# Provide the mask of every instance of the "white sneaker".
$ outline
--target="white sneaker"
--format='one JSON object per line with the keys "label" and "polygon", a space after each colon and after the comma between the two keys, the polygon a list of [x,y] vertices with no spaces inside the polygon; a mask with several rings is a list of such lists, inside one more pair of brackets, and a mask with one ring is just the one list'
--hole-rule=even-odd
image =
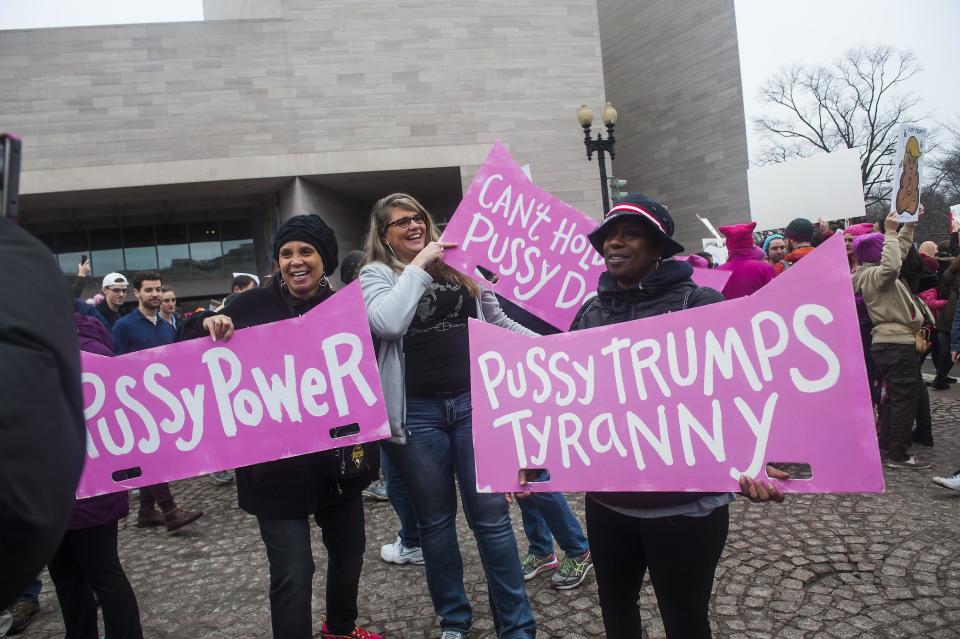
{"label": "white sneaker", "polygon": [[933,477],[931,481],[941,486],[948,489],[960,491],[960,472],[948,477]]}
{"label": "white sneaker", "polygon": [[417,547],[413,548],[408,548],[402,544],[399,535],[394,543],[383,545],[381,549],[381,557],[385,562],[397,564],[413,564],[422,565],[424,561],[421,548]]}

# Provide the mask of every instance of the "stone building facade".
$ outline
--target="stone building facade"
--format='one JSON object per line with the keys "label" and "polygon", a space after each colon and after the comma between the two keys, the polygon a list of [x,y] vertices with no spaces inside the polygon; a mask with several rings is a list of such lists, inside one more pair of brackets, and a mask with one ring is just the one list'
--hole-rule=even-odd
{"label": "stone building facade", "polygon": [[[502,140],[539,185],[589,214],[600,214],[597,165],[587,162],[575,116],[579,104],[612,101],[621,109],[615,174],[671,204],[683,229],[697,205],[717,221],[736,214],[743,194],[729,173],[746,167],[742,116],[735,127],[740,80],[716,77],[737,69],[732,3],[588,0],[443,1],[204,0],[204,21],[0,31],[0,127],[23,136],[22,224],[48,242],[69,275],[83,253],[91,256],[95,275],[157,267],[183,298],[222,297],[234,271],[270,273],[269,243],[276,225],[295,212],[318,211],[337,229],[342,252],[360,247],[371,203],[392,190],[414,193],[441,219],[450,215],[493,141]],[[654,38],[626,27],[653,21]],[[673,54],[662,51],[674,33]]]}
{"label": "stone building facade", "polygon": [[666,204],[676,220],[678,240],[692,253],[701,250],[700,240],[711,235],[695,216],[707,217],[715,226],[750,220],[746,176],[748,156],[734,4],[734,0],[598,0],[606,96],[622,114],[616,129],[616,158],[612,166],[617,178],[628,179],[627,190],[641,191]]}

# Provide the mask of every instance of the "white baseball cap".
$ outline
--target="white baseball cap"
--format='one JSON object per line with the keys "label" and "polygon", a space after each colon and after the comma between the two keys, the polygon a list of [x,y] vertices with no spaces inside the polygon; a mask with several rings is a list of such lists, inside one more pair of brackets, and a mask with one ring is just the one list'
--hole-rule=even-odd
{"label": "white baseball cap", "polygon": [[126,277],[122,273],[113,272],[105,276],[102,281],[102,288],[106,288],[117,285],[129,286],[129,283]]}

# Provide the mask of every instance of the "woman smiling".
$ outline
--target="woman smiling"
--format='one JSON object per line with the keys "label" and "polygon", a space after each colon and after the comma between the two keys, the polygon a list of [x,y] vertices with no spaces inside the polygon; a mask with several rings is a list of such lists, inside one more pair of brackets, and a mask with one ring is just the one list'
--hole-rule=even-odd
{"label": "woman smiling", "polygon": [[[585,501],[586,520],[606,636],[615,639],[641,637],[641,623],[638,602],[645,572],[649,571],[668,639],[701,639],[711,637],[708,608],[716,568],[727,537],[729,517],[728,505],[734,498],[732,493],[672,492],[614,493],[588,492]],[[604,259],[607,271],[600,276],[597,297],[587,302],[578,314],[571,330],[597,327],[674,312],[723,301],[723,296],[713,289],[698,287],[692,281],[692,268],[687,262],[666,259],[685,250],[673,239],[674,221],[664,206],[640,194],[631,194],[616,204],[588,238]],[[740,483],[742,493],[753,501],[782,501],[783,495],[775,485],[742,476]],[[787,474],[770,468],[769,474],[786,480]]]}
{"label": "woman smiling", "polygon": [[536,335],[506,317],[492,292],[480,289],[474,281],[443,264],[444,251],[456,245],[440,242],[431,215],[411,196],[397,192],[380,200],[373,207],[365,248],[367,264],[359,274],[371,329],[381,340],[378,362],[392,433],[391,439],[383,443],[383,450],[408,489],[419,525],[429,591],[441,624],[441,639],[461,639],[472,629],[472,614],[463,583],[463,568],[455,524],[458,479],[464,510],[478,545],[486,577],[495,628],[499,637],[534,637],[536,625],[525,593],[523,574],[505,497],[499,494],[477,493],[472,428],[468,318],[480,319],[526,335]]}
{"label": "woman smiling", "polygon": [[[368,475],[354,479],[332,478],[323,472],[322,453],[313,453],[236,469],[239,507],[257,517],[270,568],[270,600],[273,635],[275,639],[308,639],[312,636],[312,582],[315,567],[311,548],[310,517],[319,525],[328,555],[326,577],[326,621],[319,636],[323,639],[380,639],[378,635],[356,626],[358,588],[365,546],[364,515],[361,492],[370,482]],[[272,251],[279,271],[266,288],[251,289],[233,297],[220,313],[195,316],[184,322],[184,337],[197,337],[207,332],[213,339],[228,339],[238,329],[296,317],[305,314],[334,293],[326,277],[334,272],[339,259],[335,233],[316,215],[297,215],[278,228]]]}

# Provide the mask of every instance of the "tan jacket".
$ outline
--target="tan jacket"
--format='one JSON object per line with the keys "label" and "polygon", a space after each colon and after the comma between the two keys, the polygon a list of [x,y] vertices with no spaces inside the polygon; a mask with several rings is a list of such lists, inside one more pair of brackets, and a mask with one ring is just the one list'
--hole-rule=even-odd
{"label": "tan jacket", "polygon": [[885,234],[880,264],[865,263],[852,274],[854,292],[862,296],[874,328],[872,332],[873,343],[913,344],[918,330],[923,326],[923,316],[910,290],[899,278],[901,265],[912,243],[915,223],[904,223],[898,235],[890,232]]}

